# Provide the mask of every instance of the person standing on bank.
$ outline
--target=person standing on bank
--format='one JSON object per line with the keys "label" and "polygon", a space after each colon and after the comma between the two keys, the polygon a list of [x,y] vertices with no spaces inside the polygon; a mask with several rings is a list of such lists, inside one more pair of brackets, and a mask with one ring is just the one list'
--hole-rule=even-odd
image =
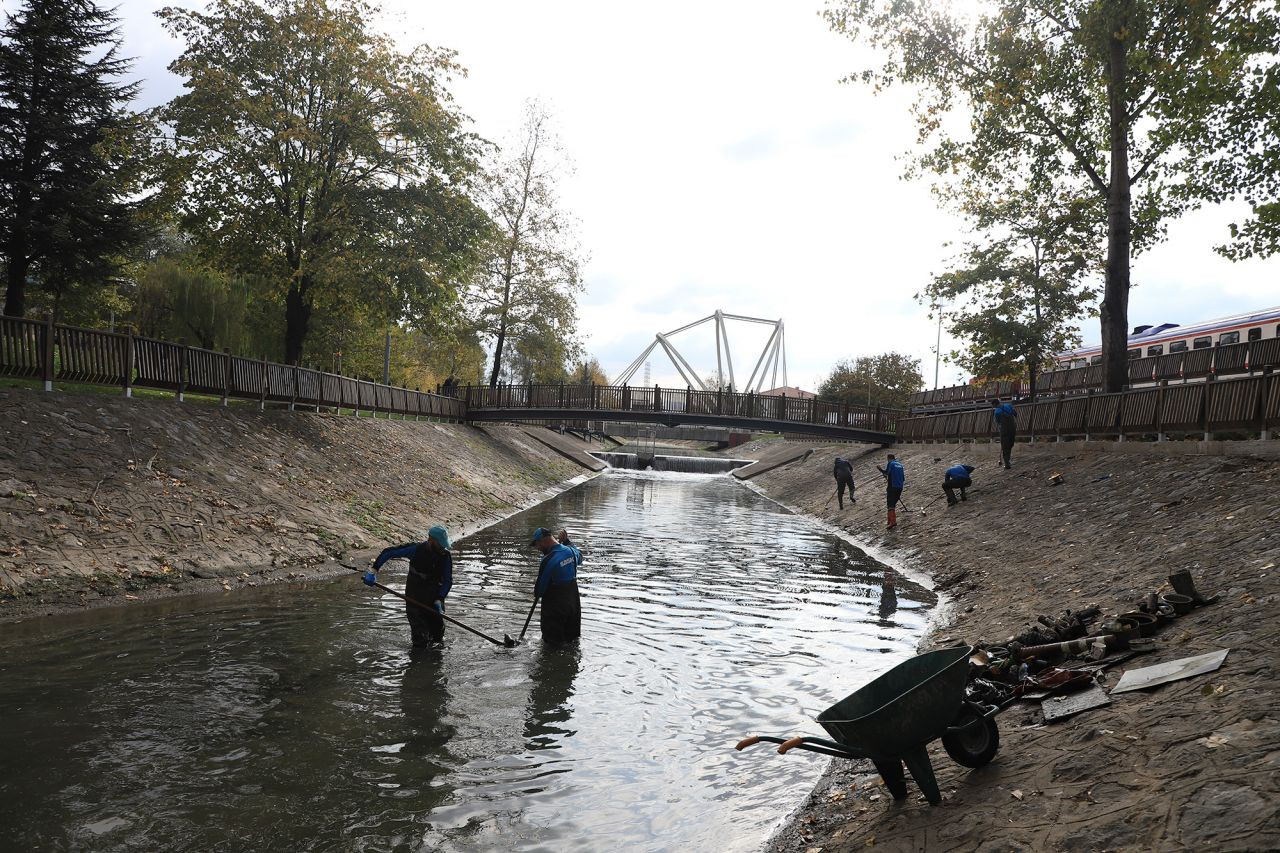
{"label": "person standing on bank", "polygon": [[992,402],[993,409],[993,418],[1000,434],[1001,451],[1004,468],[1011,469],[1011,453],[1016,437],[1017,425],[1016,412],[1012,404],[1008,402],[1003,402],[998,398]]}
{"label": "person standing on bank", "polygon": [[975,466],[955,464],[946,470],[942,487],[947,498],[948,505],[954,505],[958,503],[954,490],[959,489],[960,495],[959,500],[967,501],[966,489],[972,486],[971,474]]}
{"label": "person standing on bank", "polygon": [[404,593],[407,598],[429,605],[431,609],[406,601],[406,615],[410,626],[412,643],[416,647],[443,642],[444,620],[440,617],[444,610],[444,603],[452,584],[452,559],[450,540],[445,527],[438,525],[430,528],[425,542],[405,544],[384,549],[375,560],[371,570],[364,575],[364,582],[369,585],[376,583],[376,573],[388,560],[400,558],[409,560],[409,569]]}
{"label": "person standing on bank", "polygon": [[557,537],[545,528],[539,527],[534,532],[530,544],[543,553],[535,588],[535,601],[541,599],[540,627],[544,641],[552,643],[562,643],[578,640],[581,632],[581,604],[575,573],[583,558],[581,551],[571,544],[567,532],[562,529]]}
{"label": "person standing on bank", "polygon": [[905,470],[894,454],[890,453],[887,457],[887,466],[878,469],[886,479],[887,489],[887,522],[886,529],[894,529],[896,525],[896,507],[905,484]]}
{"label": "person standing on bank", "polygon": [[840,509],[843,509],[843,495],[847,486],[850,497],[851,503],[856,503],[852,463],[840,457],[836,457],[834,463],[834,476],[837,486],[837,497]]}

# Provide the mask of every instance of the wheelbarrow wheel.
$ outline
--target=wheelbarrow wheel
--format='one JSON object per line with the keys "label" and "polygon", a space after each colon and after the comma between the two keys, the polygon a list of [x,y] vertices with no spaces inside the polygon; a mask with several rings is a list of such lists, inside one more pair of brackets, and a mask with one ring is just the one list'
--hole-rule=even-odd
{"label": "wheelbarrow wheel", "polygon": [[960,765],[971,768],[983,767],[993,759],[999,748],[999,732],[994,717],[983,717],[966,707],[951,725],[957,731],[951,731],[943,735],[941,739],[944,747],[949,756]]}

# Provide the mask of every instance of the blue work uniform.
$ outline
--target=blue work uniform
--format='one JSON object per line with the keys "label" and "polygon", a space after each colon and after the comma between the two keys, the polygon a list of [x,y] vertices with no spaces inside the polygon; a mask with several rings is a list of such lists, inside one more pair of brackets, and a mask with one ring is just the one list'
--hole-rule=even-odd
{"label": "blue work uniform", "polygon": [[577,568],[583,559],[580,549],[565,543],[559,543],[545,554],[540,564],[538,578],[535,585],[535,596],[542,598],[540,621],[540,626],[544,640],[550,642],[566,642],[579,639],[581,631],[581,601],[576,579]]}
{"label": "blue work uniform", "polygon": [[900,497],[905,484],[905,469],[896,459],[888,462],[887,467],[877,469],[886,477],[887,489],[887,505],[890,510],[894,509]]}
{"label": "blue work uniform", "polygon": [[966,489],[972,485],[971,473],[975,466],[956,464],[946,470],[942,487],[947,497],[949,506],[958,502],[954,493],[954,489],[960,489],[960,500],[967,500]]}
{"label": "blue work uniform", "polygon": [[1002,462],[1006,469],[1011,467],[1011,452],[1016,439],[1017,422],[1015,409],[1010,403],[1004,402],[994,409],[993,417],[999,430],[1001,446]]}
{"label": "blue work uniform", "polygon": [[390,559],[408,559],[410,565],[405,587],[405,596],[428,607],[421,607],[406,601],[406,616],[410,624],[413,645],[419,646],[443,639],[444,621],[433,606],[436,601],[441,602],[441,612],[452,584],[452,556],[450,552],[437,553],[428,542],[406,544],[385,549],[380,553],[373,566],[375,572]]}

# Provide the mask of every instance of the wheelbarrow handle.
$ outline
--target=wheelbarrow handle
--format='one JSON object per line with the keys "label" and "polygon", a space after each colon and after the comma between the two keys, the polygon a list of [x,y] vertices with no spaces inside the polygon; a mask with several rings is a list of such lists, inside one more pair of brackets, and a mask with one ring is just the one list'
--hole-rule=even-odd
{"label": "wheelbarrow handle", "polygon": [[761,736],[750,736],[738,742],[735,747],[736,750],[740,751],[748,747],[761,742]]}
{"label": "wheelbarrow handle", "polygon": [[798,736],[782,742],[777,749],[778,754],[785,755],[788,751],[805,743],[806,737],[802,736]]}

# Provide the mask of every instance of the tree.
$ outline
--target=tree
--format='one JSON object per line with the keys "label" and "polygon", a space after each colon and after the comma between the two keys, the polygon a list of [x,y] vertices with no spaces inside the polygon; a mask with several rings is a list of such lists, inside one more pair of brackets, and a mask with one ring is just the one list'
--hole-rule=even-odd
{"label": "tree", "polygon": [[545,350],[545,334],[558,338],[567,355],[575,346],[572,341],[577,319],[576,293],[582,289],[579,271],[582,262],[568,215],[560,209],[554,187],[557,176],[567,168],[546,111],[534,102],[527,105],[521,143],[513,154],[499,155],[489,170],[483,192],[484,204],[497,229],[488,246],[487,260],[469,293],[475,312],[475,326],[494,343],[489,385],[496,385],[503,371],[504,350],[508,339],[525,339],[526,350],[536,342]]}
{"label": "tree", "polygon": [[566,338],[556,324],[539,312],[528,322],[520,325],[517,337],[512,338],[509,356],[504,363],[502,374],[510,381],[522,384],[551,384],[566,381],[569,377],[569,365],[579,356],[580,348],[572,338]]}
{"label": "tree", "polygon": [[592,356],[582,360],[574,372],[573,381],[578,384],[585,385],[597,385],[608,386],[609,380],[597,357]]}
{"label": "tree", "polygon": [[477,138],[465,132],[446,85],[452,75],[464,73],[449,51],[421,47],[403,55],[388,38],[368,29],[372,8],[360,0],[213,0],[208,13],[168,7],[159,13],[169,30],[186,41],[186,49],[169,69],[185,78],[187,90],[159,111],[174,137],[167,167],[168,187],[185,231],[196,236],[203,249],[232,271],[263,273],[277,286],[284,312],[283,358],[299,363],[317,304],[349,307],[379,316],[383,327],[401,320],[426,326],[452,308],[458,284],[470,274],[488,221],[467,194],[480,152]]}
{"label": "tree", "polygon": [[[1131,256],[1160,238],[1162,222],[1206,201],[1216,201],[1247,189],[1250,177],[1216,146],[1223,139],[1242,138],[1251,150],[1275,149],[1277,127],[1238,105],[1258,102],[1267,86],[1275,86],[1273,63],[1280,41],[1275,5],[1263,0],[991,0],[986,13],[964,18],[944,6],[901,0],[835,0],[824,14],[835,30],[888,51],[884,65],[859,77],[880,87],[903,81],[923,90],[914,107],[921,143],[934,142],[915,165],[942,175],[961,170],[979,179],[994,179],[1037,157],[1057,157],[1074,184],[1063,188],[1071,197],[1089,191],[1104,204],[1107,235],[1104,294],[1100,310],[1106,390],[1117,391],[1127,383],[1127,314]],[[968,136],[954,134],[946,114],[961,106],[969,113]]]}
{"label": "tree", "polygon": [[189,340],[196,346],[213,350],[227,348],[239,353],[247,352],[249,345],[245,331],[246,316],[249,310],[251,282],[243,277],[229,277],[198,265],[185,265],[175,258],[160,258],[147,265],[138,279],[134,302],[134,316],[141,334],[171,340]]}
{"label": "tree", "polygon": [[117,17],[89,0],[28,0],[16,14],[8,15],[0,36],[0,256],[6,272],[5,315],[24,316],[29,285],[36,284],[49,295],[55,314],[60,314],[63,300],[74,288],[108,288],[120,269],[123,254],[140,240],[143,233],[136,218],[140,135],[141,122],[125,106],[135,95],[138,84],[121,82],[131,63],[119,56]]}
{"label": "tree", "polygon": [[983,238],[967,245],[958,268],[936,277],[916,298],[934,307],[953,302],[951,333],[967,341],[967,349],[952,354],[950,359],[986,379],[1027,377],[1034,398],[1039,374],[1056,354],[1080,342],[1074,323],[1088,313],[1099,291],[1086,275],[1097,266],[1091,262],[1100,234],[1096,197],[1074,199],[1061,195],[1055,177],[1042,168],[1047,160],[1029,166],[1031,180],[1025,183],[1015,176],[1000,185],[962,181],[947,194]]}
{"label": "tree", "polygon": [[920,372],[920,361],[894,351],[874,356],[858,357],[854,361],[840,360],[819,386],[818,397],[824,402],[906,409],[911,396],[925,385]]}

